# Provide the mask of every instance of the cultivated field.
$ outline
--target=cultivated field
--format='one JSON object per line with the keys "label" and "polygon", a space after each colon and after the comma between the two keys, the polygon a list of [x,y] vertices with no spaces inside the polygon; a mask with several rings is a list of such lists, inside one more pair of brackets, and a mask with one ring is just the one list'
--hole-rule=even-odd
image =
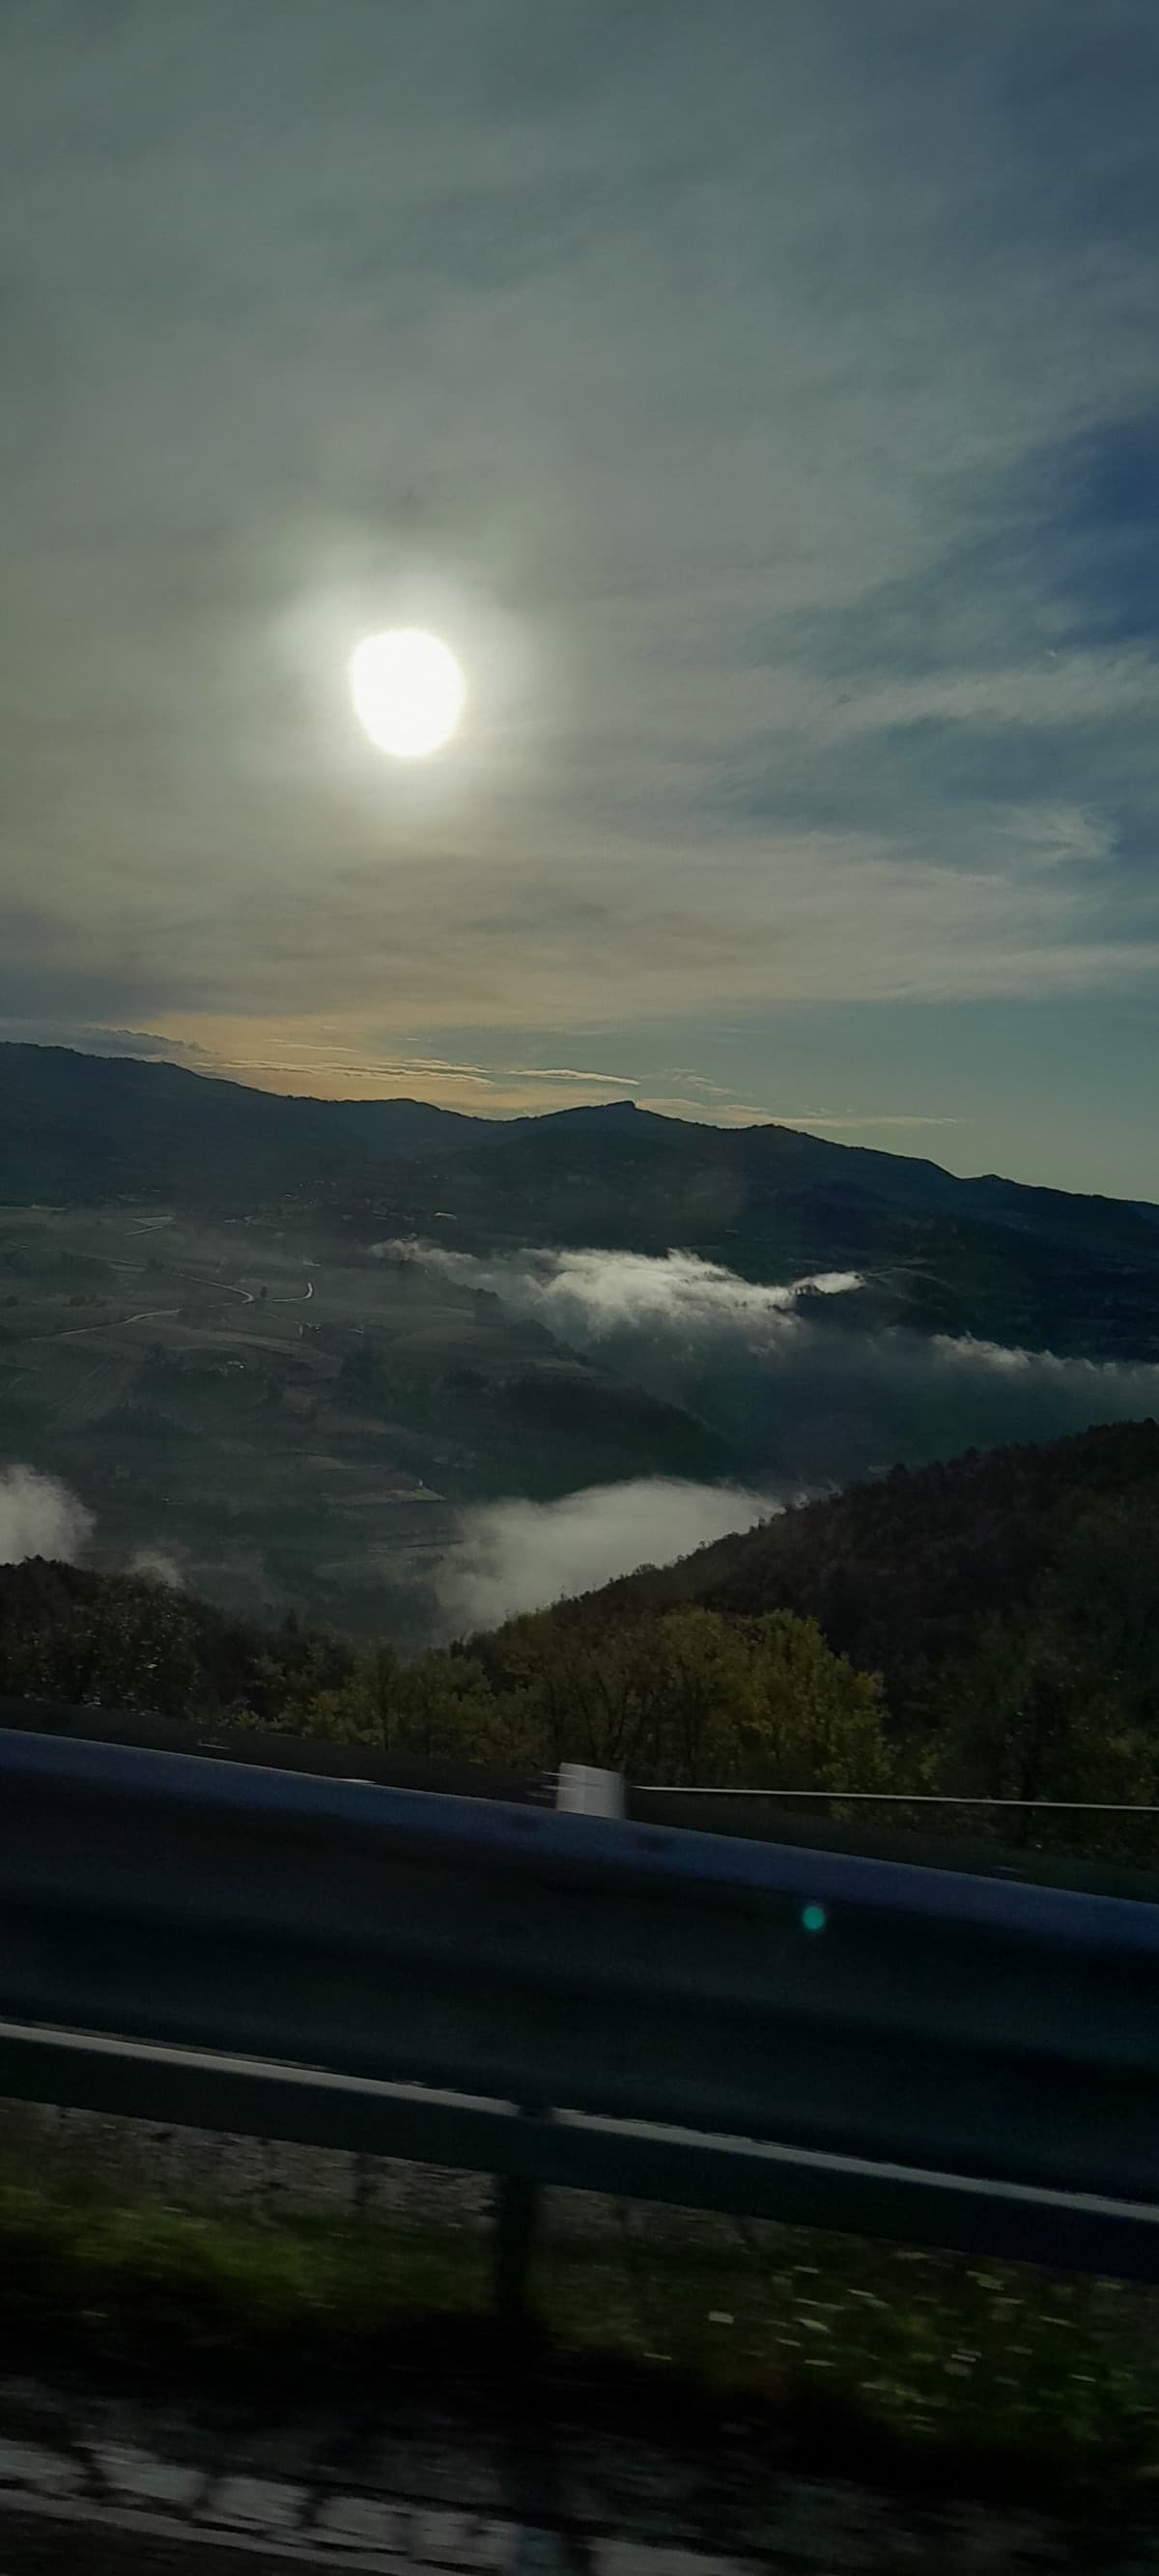
{"label": "cultivated field", "polygon": [[153,1210],[0,1209],[0,1457],[62,1478],[96,1519],[88,1561],[122,1569],[141,1551],[159,1551],[185,1583],[232,1608],[324,1618],[416,1645],[433,1631],[432,1569],[454,1539],[463,1506],[513,1493],[542,1496],[650,1468],[697,1474],[706,1464],[698,1428],[676,1409],[648,1404],[562,1347],[539,1325],[508,1316],[495,1299],[374,1258],[370,1253],[243,1219],[208,1226]]}

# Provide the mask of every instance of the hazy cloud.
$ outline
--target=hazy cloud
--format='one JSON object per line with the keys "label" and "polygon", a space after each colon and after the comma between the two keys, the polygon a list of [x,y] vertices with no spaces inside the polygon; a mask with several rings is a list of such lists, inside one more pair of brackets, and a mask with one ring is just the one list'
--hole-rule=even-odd
{"label": "hazy cloud", "polygon": [[203,1071],[216,1070],[204,1048],[156,1033],[124,1028],[97,1027],[91,1023],[40,1017],[12,1016],[0,1016],[0,1042],[33,1044],[74,1050],[85,1054],[169,1061]]}
{"label": "hazy cloud", "polygon": [[635,1075],[587,1071],[573,1067],[554,1067],[520,1066],[505,1068],[505,1078],[514,1081],[529,1081],[536,1084],[596,1084],[627,1093],[636,1087],[639,1078]]}
{"label": "hazy cloud", "polygon": [[483,1117],[511,1117],[632,1097],[643,1110],[725,1128],[772,1122],[833,1133],[956,1126],[955,1117],[920,1112],[798,1111],[735,1100],[726,1087],[688,1073],[684,1090],[656,1093],[638,1075],[582,1068],[472,1064],[433,1054],[363,1052],[325,1037],[255,1046],[253,1034],[239,1049],[237,1030],[218,1032],[212,1045],[157,1033],[50,1018],[0,1015],[0,1041],[64,1047],[89,1054],[161,1060],[277,1092],[351,1096],[412,1091],[438,1104]]}
{"label": "hazy cloud", "polygon": [[516,1499],[483,1507],[467,1515],[462,1541],[439,1569],[436,1591],[448,1633],[461,1634],[498,1625],[503,1619],[579,1593],[647,1563],[666,1564],[714,1538],[748,1528],[780,1507],[772,1498],[730,1487],[703,1486],[678,1480],[640,1479],[574,1493],[544,1505]]}
{"label": "hazy cloud", "polygon": [[[771,1122],[798,1128],[816,1128],[828,1134],[853,1130],[869,1131],[958,1126],[956,1117],[917,1113],[894,1112],[877,1114],[865,1111],[809,1112],[762,1108],[729,1100],[727,1094],[708,1105],[703,1096],[667,1095],[657,1096],[641,1091],[637,1099],[638,1107],[663,1115],[729,1128]],[[718,1087],[697,1086],[702,1092]]]}
{"label": "hazy cloud", "polygon": [[[420,1058],[432,1028],[494,1033],[507,1063],[531,1024],[634,1063],[642,1026],[679,1017],[692,1060],[730,1009],[755,1014],[737,1102],[762,1096],[761,1018],[774,1005],[1143,992],[1156,970],[1154,306],[1159,220],[1152,110],[1159,30],[1148,0],[1036,0],[936,11],[924,0],[625,8],[622,0],[428,0],[421,10],[300,0],[159,0],[93,17],[92,0],[10,12],[0,130],[0,205],[11,265],[4,491],[11,573],[0,640],[6,892],[0,926],[5,1006],[96,1027],[162,1028],[214,1054],[213,1024],[249,1021],[260,1067],[267,1030],[344,1030],[357,1067],[383,1048]],[[471,712],[454,756],[406,776],[370,755],[350,722],[343,672],[352,640],[388,616],[445,628],[468,666]]]}
{"label": "hazy cloud", "polygon": [[175,1557],[160,1546],[150,1545],[137,1549],[130,1558],[126,1569],[129,1575],[152,1583],[164,1589],[176,1592],[184,1590],[184,1577]]}
{"label": "hazy cloud", "polygon": [[[860,1282],[854,1274],[836,1274],[783,1286],[760,1286],[682,1252],[661,1259],[601,1250],[535,1251],[483,1261],[426,1246],[408,1246],[405,1255],[457,1280],[488,1288],[518,1313],[539,1316],[559,1337],[669,1400],[687,1405],[726,1436],[745,1475],[799,1486],[840,1483],[899,1461],[915,1463],[1007,1441],[1052,1438],[1098,1421],[1159,1416],[1159,1367],[1079,1359],[897,1328],[875,1331],[844,1320],[843,1298],[854,1304]],[[836,1300],[821,1319],[812,1301],[826,1292]]]}
{"label": "hazy cloud", "polygon": [[17,1563],[36,1556],[73,1562],[82,1554],[93,1528],[93,1516],[63,1482],[22,1464],[0,1468],[0,1563]]}
{"label": "hazy cloud", "polygon": [[780,1123],[797,1128],[815,1127],[824,1131],[910,1129],[933,1127],[943,1128],[957,1126],[960,1122],[955,1116],[913,1112],[895,1112],[875,1114],[862,1111],[802,1112],[783,1111],[773,1114]]}

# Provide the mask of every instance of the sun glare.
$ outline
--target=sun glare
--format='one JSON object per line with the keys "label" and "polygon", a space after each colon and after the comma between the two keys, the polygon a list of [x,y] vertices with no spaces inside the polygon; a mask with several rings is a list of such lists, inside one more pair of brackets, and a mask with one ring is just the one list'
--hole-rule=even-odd
{"label": "sun glare", "polygon": [[396,629],[363,638],[350,660],[350,684],[355,711],[371,742],[396,758],[422,758],[446,744],[456,729],[466,697],[465,677],[453,654],[438,637],[418,629]]}

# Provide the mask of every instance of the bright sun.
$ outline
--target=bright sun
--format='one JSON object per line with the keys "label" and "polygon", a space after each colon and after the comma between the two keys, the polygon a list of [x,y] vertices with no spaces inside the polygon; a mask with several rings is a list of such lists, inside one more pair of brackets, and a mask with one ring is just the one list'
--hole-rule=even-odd
{"label": "bright sun", "polygon": [[364,637],[350,657],[350,681],[354,708],[369,738],[382,750],[398,758],[420,758],[446,744],[457,727],[467,693],[462,669],[446,645],[434,635],[417,629],[396,629]]}

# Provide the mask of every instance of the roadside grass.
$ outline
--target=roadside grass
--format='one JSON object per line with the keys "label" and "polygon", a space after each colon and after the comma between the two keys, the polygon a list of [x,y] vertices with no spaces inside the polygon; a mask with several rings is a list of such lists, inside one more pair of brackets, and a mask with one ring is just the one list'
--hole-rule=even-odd
{"label": "roadside grass", "polygon": [[464,2234],[405,2231],[331,2215],[270,2220],[186,2211],[146,2197],[129,2198],[79,2179],[42,2181],[0,2173],[0,2343],[42,2358],[59,2355],[175,2382],[204,2378],[245,2390],[314,2381],[357,2364],[392,2329],[485,2319],[491,2293],[486,2240]]}
{"label": "roadside grass", "polygon": [[606,2309],[578,2248],[549,2249],[540,2290],[558,2343],[574,2351],[613,2344],[648,2370],[667,2371],[733,2402],[757,2401],[779,2420],[795,2455],[862,2474],[884,2470],[925,2484],[930,2477],[1051,2497],[1111,2482],[1139,2489],[1159,2475],[1159,2298],[1126,2285],[798,2230],[765,2228],[718,2238],[694,2220],[700,2241],[679,2252],[638,2241],[607,2283]]}
{"label": "roadside grass", "polygon": [[945,2491],[998,2494],[1051,2504],[1115,2495],[1137,2509],[1159,2479],[1159,2296],[1118,2285],[787,2229],[660,2214],[624,2209],[605,2239],[544,2236],[534,2267],[534,2325],[521,2346],[501,2337],[490,2315],[492,2245],[486,2233],[451,2227],[407,2228],[372,2217],[199,2215],[76,2177],[51,2178],[0,2168],[0,2353],[7,2368],[99,2373],[161,2393],[269,2406],[398,2385],[398,2373],[486,2406],[516,2377],[621,2431],[633,2421],[668,2434],[740,2427],[772,2463]]}

